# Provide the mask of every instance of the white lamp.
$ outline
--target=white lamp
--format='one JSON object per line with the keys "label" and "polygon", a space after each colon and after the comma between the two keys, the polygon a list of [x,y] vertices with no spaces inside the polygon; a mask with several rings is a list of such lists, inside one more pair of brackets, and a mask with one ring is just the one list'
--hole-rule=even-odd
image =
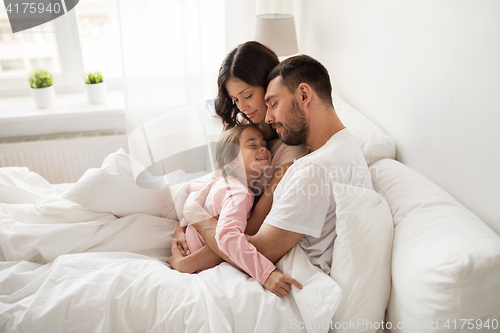
{"label": "white lamp", "polygon": [[295,27],[294,19],[293,15],[281,14],[265,14],[256,16],[256,21],[255,40],[269,47],[279,56],[285,56],[298,53],[298,46]]}

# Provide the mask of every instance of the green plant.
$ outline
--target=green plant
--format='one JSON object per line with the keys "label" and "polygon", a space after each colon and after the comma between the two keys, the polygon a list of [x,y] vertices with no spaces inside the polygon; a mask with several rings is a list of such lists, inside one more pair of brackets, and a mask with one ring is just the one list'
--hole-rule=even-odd
{"label": "green plant", "polygon": [[30,72],[28,77],[28,81],[31,88],[37,89],[44,88],[52,86],[54,82],[54,78],[52,72],[46,68],[43,68],[37,67]]}
{"label": "green plant", "polygon": [[102,72],[93,72],[95,73],[89,72],[85,77],[85,83],[88,84],[95,84],[103,82],[103,77],[101,73]]}

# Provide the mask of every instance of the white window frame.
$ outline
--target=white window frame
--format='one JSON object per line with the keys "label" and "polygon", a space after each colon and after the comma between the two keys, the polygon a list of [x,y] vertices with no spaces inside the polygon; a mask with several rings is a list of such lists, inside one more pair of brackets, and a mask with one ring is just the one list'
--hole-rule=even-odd
{"label": "white window frame", "polygon": [[[75,8],[54,20],[54,26],[61,67],[61,73],[54,73],[56,93],[67,93],[84,91],[83,78],[85,73],[78,25]],[[12,75],[0,79],[0,96],[29,95],[30,93],[28,87],[27,76]],[[121,88],[121,79],[111,79],[108,83],[108,87],[117,88]]]}

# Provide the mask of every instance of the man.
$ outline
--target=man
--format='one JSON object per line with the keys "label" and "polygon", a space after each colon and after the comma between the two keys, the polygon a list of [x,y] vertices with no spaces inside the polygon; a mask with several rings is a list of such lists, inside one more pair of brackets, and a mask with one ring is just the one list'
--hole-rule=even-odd
{"label": "man", "polygon": [[[248,236],[248,240],[265,256],[274,264],[295,245],[299,243],[311,262],[328,274],[331,266],[333,244],[336,236],[335,227],[336,215],[333,188],[335,182],[372,189],[371,177],[365,160],[357,141],[339,119],[334,109],[331,94],[332,89],[329,76],[325,67],[309,56],[302,55],[283,60],[269,75],[265,100],[268,107],[266,122],[271,124],[285,143],[291,145],[307,144],[312,152],[298,160],[288,169],[275,190],[272,208],[258,232],[253,236]],[[225,260],[230,262],[225,254],[218,250],[215,235],[216,219],[200,218],[200,204],[189,205],[185,212],[185,218],[203,222],[193,223],[212,250]]]}

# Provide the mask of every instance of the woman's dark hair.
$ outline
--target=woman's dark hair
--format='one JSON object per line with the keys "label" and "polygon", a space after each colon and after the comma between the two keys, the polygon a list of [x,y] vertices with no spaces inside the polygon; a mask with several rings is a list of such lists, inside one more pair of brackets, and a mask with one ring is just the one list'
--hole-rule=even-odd
{"label": "woman's dark hair", "polygon": [[275,52],[260,43],[254,41],[250,41],[238,46],[229,53],[224,60],[220,68],[218,78],[218,94],[215,103],[215,111],[222,119],[225,129],[231,128],[241,123],[239,118],[243,117],[249,121],[244,114],[239,111],[229,95],[225,86],[228,81],[232,76],[252,86],[258,86],[263,87],[265,92],[267,85],[267,77],[273,68],[279,64],[279,60]]}

